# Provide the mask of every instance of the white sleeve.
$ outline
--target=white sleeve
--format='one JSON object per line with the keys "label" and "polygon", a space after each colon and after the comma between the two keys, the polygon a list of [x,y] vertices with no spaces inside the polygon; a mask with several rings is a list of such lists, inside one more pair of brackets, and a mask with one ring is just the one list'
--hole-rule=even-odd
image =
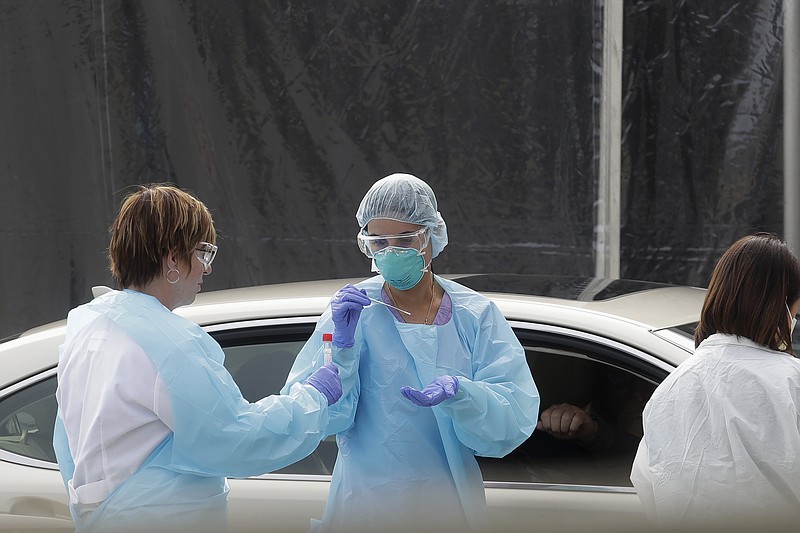
{"label": "white sleeve", "polygon": [[74,465],[72,484],[76,499],[85,505],[99,503],[136,471],[153,450],[170,434],[173,422],[172,403],[165,384],[152,360],[141,347],[113,322],[99,317],[91,326],[83,329],[64,347],[59,364],[57,398]]}
{"label": "white sleeve", "polygon": [[642,438],[633,462],[630,478],[636,490],[640,501],[648,518],[652,521],[656,521],[656,513],[653,481],[649,466],[649,453],[645,438]]}

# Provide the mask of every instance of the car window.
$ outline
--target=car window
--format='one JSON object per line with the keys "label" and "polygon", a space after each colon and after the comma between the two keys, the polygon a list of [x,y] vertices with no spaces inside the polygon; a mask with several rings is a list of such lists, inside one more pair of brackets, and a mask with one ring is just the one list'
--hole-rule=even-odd
{"label": "car window", "polygon": [[[294,325],[265,326],[215,332],[211,332],[226,353],[225,365],[239,387],[244,397],[251,402],[255,402],[267,396],[280,393],[296,357],[313,330],[313,324],[298,324]],[[322,441],[312,455],[274,472],[280,474],[331,475],[337,454],[337,448],[334,435]]]}
{"label": "car window", "polygon": [[226,355],[225,366],[236,382],[245,398],[251,402],[255,402],[267,396],[278,393],[286,381],[289,372],[297,354],[305,342],[295,341],[270,343],[268,337],[259,342],[245,345],[223,347]]}
{"label": "car window", "polygon": [[[250,402],[255,402],[269,395],[278,394],[285,383],[295,358],[304,344],[304,341],[269,342],[269,335],[259,336],[259,341],[251,344],[228,346],[223,348],[226,354],[225,365],[240,388],[243,396]],[[281,474],[302,474],[331,475],[336,458],[337,452],[335,437],[331,436],[321,443],[311,455],[289,466],[274,472]]]}
{"label": "car window", "polygon": [[693,339],[695,330],[699,324],[699,322],[692,322],[683,324],[669,328],[669,329],[685,336],[688,338]]}
{"label": "car window", "polygon": [[578,485],[631,486],[629,477],[632,462],[642,434],[641,415],[643,407],[655,388],[654,382],[605,359],[598,358],[590,350],[544,345],[529,344],[525,347],[527,359],[540,394],[540,413],[555,404],[570,404],[583,408],[598,421],[599,428],[598,437],[589,443],[555,438],[543,431],[534,431],[533,435],[509,455],[501,459],[478,458],[485,481],[497,481]]}
{"label": "car window", "polygon": [[[485,480],[578,485],[630,486],[629,476],[631,464],[641,435],[641,410],[664,373],[642,376],[641,362],[628,355],[581,343],[526,338],[525,332],[517,331],[526,349],[526,357],[540,391],[542,411],[555,403],[569,403],[587,408],[602,426],[603,439],[590,445],[556,439],[539,431],[504,459],[478,458]],[[218,339],[226,353],[226,365],[248,400],[253,401],[280,391],[296,356],[310,333],[310,328],[295,331],[265,327],[239,331],[230,331]],[[336,444],[333,437],[328,437],[311,456],[279,471],[279,473],[310,474],[331,474],[336,457]]]}
{"label": "car window", "polygon": [[[539,431],[503,459],[477,458],[485,480],[556,484],[630,486],[629,471],[641,431],[641,407],[667,372],[649,374],[642,362],[627,354],[602,352],[599,348],[582,343],[546,340],[519,329],[517,334],[525,347],[527,359],[541,396],[541,411],[556,403],[569,403],[590,409],[603,425],[606,437],[600,447],[584,446],[575,442],[559,440]],[[255,401],[280,391],[297,354],[313,330],[313,324],[290,325],[221,330],[212,333],[226,353],[226,366],[248,401]],[[0,449],[24,457],[55,463],[52,438],[57,406],[55,399],[56,379],[53,375],[0,399]],[[284,474],[331,475],[336,458],[337,449],[334,437],[329,437],[308,457],[276,472]]]}
{"label": "car window", "polygon": [[[693,322],[680,325],[669,329],[677,332],[691,339],[694,339],[694,334],[695,330],[699,324],[699,322]],[[800,355],[800,327],[795,327],[792,333],[792,341],[793,351],[795,355]]]}
{"label": "car window", "polygon": [[24,457],[56,463],[56,459],[52,443],[57,407],[55,396],[56,384],[56,377],[52,376],[16,392],[0,400],[0,449]]}

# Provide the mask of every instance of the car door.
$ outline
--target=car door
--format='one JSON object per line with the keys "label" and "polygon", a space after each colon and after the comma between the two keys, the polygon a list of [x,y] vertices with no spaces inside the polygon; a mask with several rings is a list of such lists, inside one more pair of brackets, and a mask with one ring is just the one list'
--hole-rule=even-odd
{"label": "car door", "polygon": [[67,494],[58,470],[52,444],[53,429],[57,407],[55,398],[56,382],[55,367],[16,383],[0,391],[0,531],[31,531],[70,532],[74,530],[68,506]]}
{"label": "car door", "polygon": [[[574,443],[554,440],[541,432],[536,433],[512,453],[501,459],[480,458],[492,527],[512,531],[535,527],[578,530],[596,526],[606,520],[619,524],[643,524],[638,499],[627,477],[633,455],[630,447],[590,453]],[[0,392],[0,530],[26,527],[54,531],[72,531],[67,499],[52,450],[52,433],[56,410],[55,394],[56,380],[54,367]],[[615,412],[611,406],[622,405],[613,393],[628,388],[650,390],[672,369],[669,365],[624,343],[567,328],[512,321],[542,396],[542,409],[556,402],[590,406],[610,423],[619,421],[621,406]],[[231,479],[229,514],[231,532],[263,531],[267,524],[271,530],[307,532],[311,518],[321,517],[336,456],[336,442],[330,437],[310,456],[280,471],[245,479]],[[225,323],[206,327],[226,351],[226,365],[246,398],[253,401],[280,391],[298,351],[313,332],[316,316]]]}

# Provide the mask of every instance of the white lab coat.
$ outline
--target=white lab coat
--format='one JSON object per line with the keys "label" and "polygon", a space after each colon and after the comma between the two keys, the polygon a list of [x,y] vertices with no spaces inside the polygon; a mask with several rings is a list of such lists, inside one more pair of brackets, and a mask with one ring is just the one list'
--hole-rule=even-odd
{"label": "white lab coat", "polygon": [[657,522],[674,526],[719,523],[741,524],[741,520],[759,524],[786,523],[800,519],[800,377],[800,360],[734,335],[714,334],[701,343],[694,354],[676,369],[654,392],[643,413],[644,435],[633,464],[631,479],[649,517]]}

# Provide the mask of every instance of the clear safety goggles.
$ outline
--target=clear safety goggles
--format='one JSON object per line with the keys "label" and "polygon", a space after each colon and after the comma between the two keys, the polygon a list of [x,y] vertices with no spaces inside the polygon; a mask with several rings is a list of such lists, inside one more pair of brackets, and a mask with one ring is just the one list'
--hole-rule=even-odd
{"label": "clear safety goggles", "polygon": [[414,232],[391,235],[371,235],[367,234],[365,229],[362,229],[357,236],[359,247],[364,254],[369,258],[373,258],[375,254],[389,247],[406,248],[412,248],[422,252],[428,244],[428,228],[424,227]]}
{"label": "clear safety goggles", "polygon": [[203,263],[206,268],[210,267],[216,255],[218,248],[217,246],[210,243],[204,242],[200,242],[195,249],[195,253],[198,259]]}

